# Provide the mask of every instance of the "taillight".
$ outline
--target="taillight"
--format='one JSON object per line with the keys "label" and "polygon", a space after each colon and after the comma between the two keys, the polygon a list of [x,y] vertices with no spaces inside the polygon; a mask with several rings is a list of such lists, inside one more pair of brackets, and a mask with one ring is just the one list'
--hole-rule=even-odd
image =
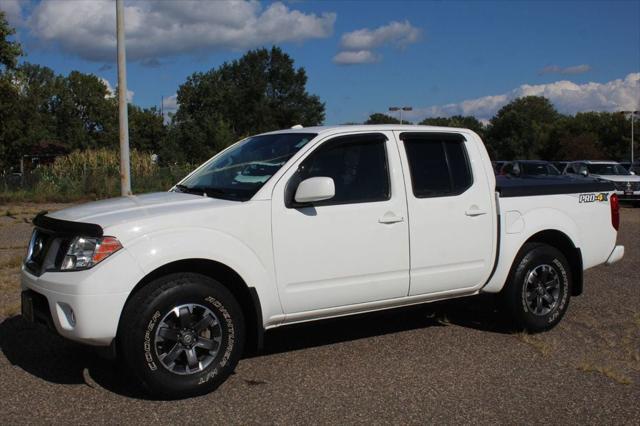
{"label": "taillight", "polygon": [[612,223],[613,227],[617,230],[619,230],[619,201],[618,197],[615,193],[610,196],[611,218]]}

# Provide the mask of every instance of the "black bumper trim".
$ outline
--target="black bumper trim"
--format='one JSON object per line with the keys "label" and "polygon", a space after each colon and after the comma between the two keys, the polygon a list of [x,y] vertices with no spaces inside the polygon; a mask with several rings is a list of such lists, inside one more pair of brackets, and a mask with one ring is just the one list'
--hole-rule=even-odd
{"label": "black bumper trim", "polygon": [[43,295],[32,290],[24,290],[21,295],[22,306],[21,307],[21,312],[24,320],[35,324],[39,324],[43,325],[55,334],[58,334],[57,330],[54,324],[47,298]]}

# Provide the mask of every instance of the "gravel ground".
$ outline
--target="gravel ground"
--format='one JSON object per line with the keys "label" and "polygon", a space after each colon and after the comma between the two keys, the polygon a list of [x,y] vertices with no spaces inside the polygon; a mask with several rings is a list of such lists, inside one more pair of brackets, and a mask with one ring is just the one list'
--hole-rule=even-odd
{"label": "gravel ground", "polygon": [[512,334],[493,308],[491,300],[472,298],[282,328],[267,333],[265,354],[242,360],[235,374],[212,395],[174,402],[150,401],[115,363],[106,362],[86,348],[68,342],[23,322],[18,314],[18,280],[16,260],[23,255],[31,227],[24,221],[40,210],[62,207],[58,206],[0,206],[0,420],[3,424],[36,423],[123,423],[127,422],[228,423],[467,423],[640,424],[640,243],[640,209],[624,208],[619,242],[626,246],[626,257],[613,267],[598,267],[585,273],[585,294],[573,299],[566,318],[552,331],[538,335]]}

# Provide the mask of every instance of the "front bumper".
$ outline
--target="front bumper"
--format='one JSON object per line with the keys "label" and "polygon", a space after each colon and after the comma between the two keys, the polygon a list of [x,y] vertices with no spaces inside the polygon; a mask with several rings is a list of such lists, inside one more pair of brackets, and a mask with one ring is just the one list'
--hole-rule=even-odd
{"label": "front bumper", "polygon": [[[95,346],[109,346],[116,335],[121,314],[131,290],[140,278],[140,270],[128,253],[121,251],[94,268],[85,271],[67,272],[47,272],[38,277],[23,268],[21,276],[21,285],[23,293],[23,313],[25,319],[46,324],[61,336],[78,342]],[[129,288],[128,292],[114,291],[123,288]]]}

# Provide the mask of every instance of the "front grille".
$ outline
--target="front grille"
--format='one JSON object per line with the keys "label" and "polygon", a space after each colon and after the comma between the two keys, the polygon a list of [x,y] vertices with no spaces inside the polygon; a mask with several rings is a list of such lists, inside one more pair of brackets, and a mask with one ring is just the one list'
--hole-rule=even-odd
{"label": "front grille", "polygon": [[37,227],[33,232],[29,245],[27,257],[25,265],[26,269],[34,275],[39,276],[48,270],[59,269],[70,243],[70,237],[58,236]]}
{"label": "front grille", "polygon": [[614,182],[615,189],[619,191],[625,191],[629,190],[636,191],[640,190],[640,182]]}

